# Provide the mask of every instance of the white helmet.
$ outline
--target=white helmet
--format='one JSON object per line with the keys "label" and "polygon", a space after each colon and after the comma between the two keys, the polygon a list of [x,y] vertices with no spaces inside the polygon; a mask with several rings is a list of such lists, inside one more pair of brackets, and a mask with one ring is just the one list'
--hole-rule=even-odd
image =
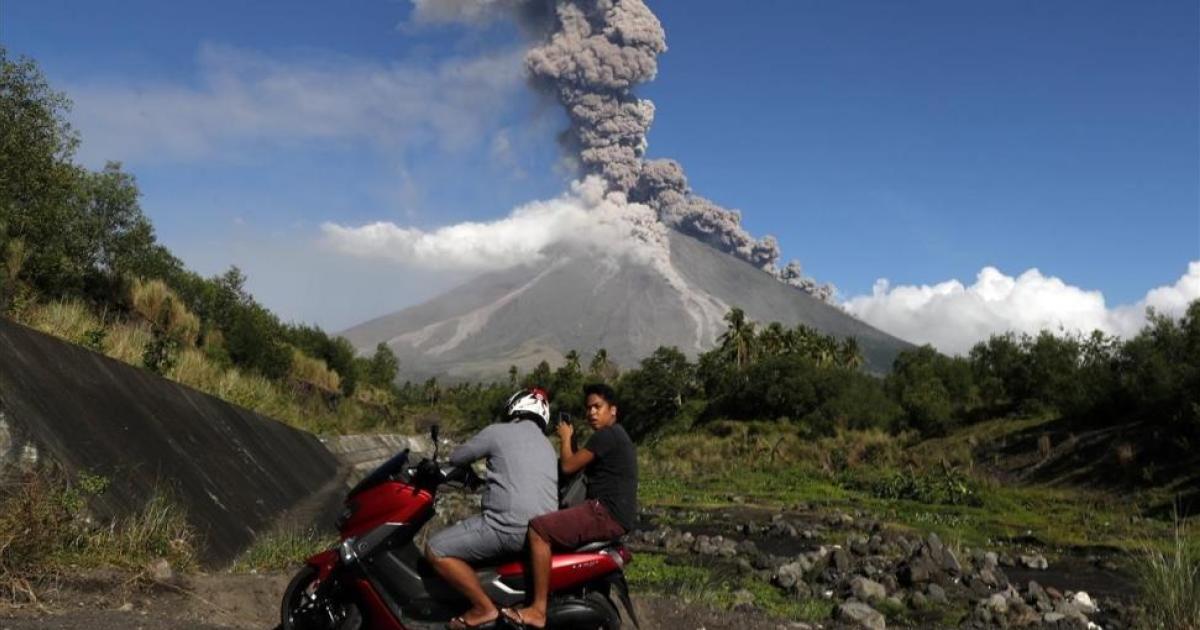
{"label": "white helmet", "polygon": [[548,395],[543,389],[534,388],[529,390],[522,390],[515,393],[507,400],[505,412],[505,420],[509,421],[521,419],[529,419],[535,421],[544,432],[548,425],[550,413]]}

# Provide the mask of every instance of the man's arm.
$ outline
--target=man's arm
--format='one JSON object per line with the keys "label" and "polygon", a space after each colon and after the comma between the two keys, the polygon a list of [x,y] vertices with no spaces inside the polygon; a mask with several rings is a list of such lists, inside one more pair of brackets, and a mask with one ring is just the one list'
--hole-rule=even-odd
{"label": "man's arm", "polygon": [[451,454],[448,461],[455,466],[465,466],[488,454],[491,449],[492,442],[490,429],[496,425],[491,425],[477,433],[468,440],[456,448]]}
{"label": "man's arm", "polygon": [[573,434],[573,428],[569,422],[562,422],[557,425],[557,430],[560,440],[560,468],[566,474],[573,474],[585,468],[595,457],[594,453],[586,448],[575,450],[572,446],[571,438]]}

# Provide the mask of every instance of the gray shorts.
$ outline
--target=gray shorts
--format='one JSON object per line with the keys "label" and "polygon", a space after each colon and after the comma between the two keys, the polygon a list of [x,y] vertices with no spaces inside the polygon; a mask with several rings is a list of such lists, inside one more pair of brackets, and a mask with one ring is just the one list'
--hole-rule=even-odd
{"label": "gray shorts", "polygon": [[526,541],[526,530],[512,533],[497,529],[485,521],[481,515],[476,515],[439,531],[430,538],[427,545],[430,551],[436,556],[457,558],[469,562],[477,562],[521,551]]}

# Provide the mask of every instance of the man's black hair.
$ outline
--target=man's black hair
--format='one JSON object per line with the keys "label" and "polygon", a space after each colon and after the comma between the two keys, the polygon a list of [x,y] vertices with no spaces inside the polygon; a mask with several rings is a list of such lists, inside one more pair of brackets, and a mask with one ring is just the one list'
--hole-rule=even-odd
{"label": "man's black hair", "polygon": [[585,386],[583,391],[585,399],[589,396],[594,394],[604,399],[609,405],[618,406],[617,401],[616,394],[612,387],[604,383],[592,383]]}

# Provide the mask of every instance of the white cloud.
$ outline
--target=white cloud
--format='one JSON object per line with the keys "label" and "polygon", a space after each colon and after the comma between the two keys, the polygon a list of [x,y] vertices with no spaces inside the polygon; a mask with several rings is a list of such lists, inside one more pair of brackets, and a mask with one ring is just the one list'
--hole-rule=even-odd
{"label": "white cloud", "polygon": [[472,58],[453,58],[433,64],[395,63],[389,64],[329,54],[283,59],[225,46],[206,44],[197,53],[198,76],[194,82],[139,84],[107,80],[68,87],[76,104],[73,121],[82,133],[81,158],[90,163],[105,159],[131,160],[146,157],[192,160],[236,155],[248,147],[267,145],[288,146],[299,141],[362,141],[386,148],[421,149],[430,146],[449,151],[482,142],[523,88],[524,74],[519,49]]}
{"label": "white cloud", "polygon": [[658,222],[654,211],[644,205],[627,203],[619,193],[606,193],[604,181],[594,176],[573,183],[570,191],[554,199],[528,203],[515,209],[506,217],[488,222],[466,222],[427,231],[382,221],[352,228],[327,221],[321,226],[323,244],[343,255],[435,270],[487,271],[540,260],[554,246],[596,248],[610,254],[639,256],[643,261],[663,261],[666,245],[665,227]]}
{"label": "white cloud", "polygon": [[1108,308],[1101,292],[1084,290],[1031,269],[1014,278],[992,267],[985,267],[969,287],[955,279],[934,285],[891,287],[884,278],[876,282],[872,295],[853,297],[844,303],[844,308],[861,319],[889,333],[918,344],[930,343],[943,352],[962,355],[976,343],[994,334],[1009,332],[1036,334],[1042,330],[1089,333],[1095,329],[1124,337],[1133,336],[1145,324],[1145,308],[1151,307],[1163,314],[1180,316],[1192,300],[1200,299],[1200,260],[1189,263],[1187,272],[1173,285],[1151,289],[1139,303]]}

